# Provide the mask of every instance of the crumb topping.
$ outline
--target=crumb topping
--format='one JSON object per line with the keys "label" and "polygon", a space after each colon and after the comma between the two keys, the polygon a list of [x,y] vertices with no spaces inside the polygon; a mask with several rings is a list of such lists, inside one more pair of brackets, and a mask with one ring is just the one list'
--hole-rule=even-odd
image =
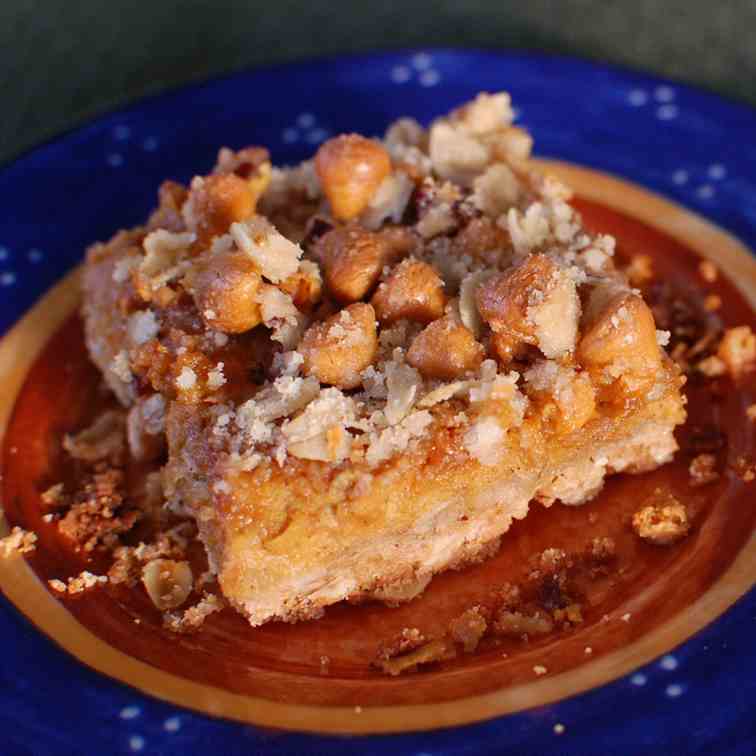
{"label": "crumb topping", "polygon": [[[110,362],[109,369],[121,382],[182,402],[208,402],[214,417],[212,435],[215,448],[235,470],[285,464],[288,457],[337,465],[348,459],[374,467],[449,426],[452,407],[461,450],[484,465],[492,462],[509,429],[540,413],[545,432],[568,433],[591,421],[598,401],[622,404],[654,386],[669,335],[655,329],[651,313],[614,264],[614,239],[588,233],[569,201],[570,191],[554,179],[529,171],[530,137],[514,125],[509,95],[485,93],[425,128],[410,119],[399,120],[380,141],[350,134],[327,141],[312,160],[291,168],[272,168],[264,149],[252,147],[236,152],[223,148],[212,174],[195,177],[188,188],[166,183],[147,232],[130,245],[114,240],[113,283],[134,291],[127,304],[125,345]],[[742,371],[751,358],[748,333],[724,338],[718,357],[729,371]],[[257,371],[235,368],[253,335],[268,350]],[[649,264],[639,256],[626,274],[635,282],[650,275]],[[137,418],[130,418],[132,447],[138,446]]]}

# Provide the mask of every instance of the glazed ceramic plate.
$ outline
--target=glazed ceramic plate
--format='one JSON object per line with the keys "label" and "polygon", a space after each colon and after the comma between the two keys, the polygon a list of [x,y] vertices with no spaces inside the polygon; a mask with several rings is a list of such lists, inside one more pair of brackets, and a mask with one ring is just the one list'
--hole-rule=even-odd
{"label": "glazed ceramic plate", "polygon": [[[243,669],[249,680],[223,685],[174,666],[134,644],[110,645],[96,624],[54,602],[23,560],[0,569],[0,637],[5,652],[0,671],[0,722],[3,726],[2,754],[223,753],[448,754],[463,753],[572,754],[705,753],[752,754],[756,749],[752,702],[756,693],[756,654],[752,650],[756,594],[747,592],[756,575],[756,553],[748,497],[740,497],[733,516],[719,506],[723,534],[739,518],[730,553],[711,553],[711,570],[700,570],[702,593],[683,601],[686,561],[671,564],[679,582],[669,581],[655,620],[627,632],[627,642],[540,680],[509,682],[496,677],[503,666],[480,660],[462,671],[429,672],[397,682],[357,676],[354,684],[322,679],[302,666]],[[143,219],[153,202],[155,187],[167,176],[186,181],[212,164],[218,145],[266,144],[277,163],[302,160],[326,137],[345,130],[376,134],[395,118],[408,113],[425,122],[482,90],[510,90],[518,110],[518,121],[533,132],[538,154],[569,162],[550,165],[574,184],[583,199],[623,212],[665,238],[716,259],[752,304],[756,301],[756,267],[747,250],[756,246],[756,113],[680,85],[573,60],[526,55],[425,51],[335,60],[238,75],[156,98],[95,122],[33,152],[0,171],[0,327],[6,331],[80,260],[84,246]],[[28,370],[49,337],[76,307],[75,277],[67,277],[0,343],[0,423],[5,427]],[[8,433],[23,431],[23,394]],[[280,656],[297,654],[297,632],[291,631]],[[192,649],[177,643],[175,657],[191,658]],[[55,397],[55,379],[47,376],[47,398]],[[338,630],[339,612],[326,618]],[[60,396],[71,390],[61,377]]]}

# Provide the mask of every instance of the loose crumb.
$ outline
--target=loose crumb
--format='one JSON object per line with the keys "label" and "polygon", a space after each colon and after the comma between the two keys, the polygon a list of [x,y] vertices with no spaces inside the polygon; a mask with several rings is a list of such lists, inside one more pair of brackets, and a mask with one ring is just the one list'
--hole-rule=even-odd
{"label": "loose crumb", "polygon": [[480,607],[476,606],[467,610],[461,615],[453,620],[450,625],[450,633],[452,638],[457,642],[462,644],[466,653],[473,653],[487,630],[488,623]]}
{"label": "loose crumb", "polygon": [[630,612],[624,614],[620,617],[621,621],[628,623],[632,616]]}
{"label": "loose crumb", "polygon": [[697,368],[701,373],[710,378],[722,376],[727,372],[727,368],[722,359],[715,355],[712,355],[698,362]]}
{"label": "loose crumb", "polygon": [[709,312],[713,312],[717,311],[721,308],[722,304],[721,296],[716,295],[712,294],[706,296],[703,303],[704,309]]}
{"label": "loose crumb", "polygon": [[716,355],[721,359],[730,375],[735,379],[752,370],[756,364],[756,335],[749,326],[741,326],[727,329],[722,338]]}
{"label": "loose crumb", "polygon": [[553,730],[555,734],[560,735],[564,733],[566,728],[563,724],[559,723],[558,723],[554,725]]}
{"label": "loose crumb", "polygon": [[743,482],[751,482],[756,479],[756,465],[752,460],[745,456],[739,456],[732,465],[732,468],[738,476]]}
{"label": "loose crumb", "polygon": [[51,486],[40,495],[40,499],[47,509],[55,509],[65,504],[64,491],[64,483],[58,483]]}
{"label": "loose crumb", "polygon": [[538,676],[542,676],[548,673],[548,669],[544,666],[540,665],[535,665],[533,668],[533,672]]}
{"label": "loose crumb", "polygon": [[9,558],[13,555],[20,555],[30,553],[36,549],[37,536],[34,532],[27,531],[17,526],[12,529],[11,533],[0,540],[0,558]]}
{"label": "loose crumb", "polygon": [[690,524],[686,508],[670,494],[666,494],[657,489],[653,498],[654,503],[646,506],[639,510],[633,515],[632,526],[638,536],[647,541],[656,545],[668,545],[681,539],[690,531]]}
{"label": "loose crumb", "polygon": [[711,260],[705,260],[700,262],[698,268],[700,276],[708,283],[712,283],[716,281],[718,277],[718,268]]}
{"label": "loose crumb", "polygon": [[225,606],[225,601],[220,597],[214,594],[205,594],[201,600],[193,606],[180,613],[167,613],[163,615],[163,624],[165,628],[178,633],[189,633],[199,629],[211,614],[221,611]]}
{"label": "loose crumb", "polygon": [[589,656],[592,655],[593,651],[592,647],[588,646],[586,646],[584,650],[585,655]]}
{"label": "loose crumb", "polygon": [[716,458],[713,454],[707,453],[703,453],[696,456],[691,462],[689,467],[690,481],[690,485],[694,487],[700,487],[714,482],[719,479],[720,475],[716,468]]}
{"label": "loose crumb", "polygon": [[104,575],[96,575],[88,571],[82,571],[79,575],[68,578],[65,582],[58,579],[52,579],[48,581],[48,585],[57,592],[69,595],[76,595],[93,588],[108,583],[108,577]]}
{"label": "loose crumb", "polygon": [[634,286],[639,286],[649,281],[654,278],[653,259],[648,255],[639,254],[633,256],[625,272],[630,282]]}
{"label": "loose crumb", "polygon": [[408,671],[413,671],[419,666],[453,658],[457,655],[454,644],[446,639],[437,639],[424,644],[408,653],[388,659],[381,660],[377,663],[381,670],[388,675],[395,676]]}

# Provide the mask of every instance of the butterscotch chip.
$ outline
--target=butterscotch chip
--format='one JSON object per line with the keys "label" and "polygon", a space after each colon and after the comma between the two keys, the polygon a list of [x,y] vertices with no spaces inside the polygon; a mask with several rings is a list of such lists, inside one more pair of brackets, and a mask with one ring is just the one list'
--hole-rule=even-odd
{"label": "butterscotch chip", "polygon": [[262,319],[261,308],[256,296],[260,289],[262,280],[255,264],[249,257],[243,254],[230,252],[211,256],[196,274],[193,280],[194,299],[199,313],[210,328],[227,333],[242,333],[258,325]]}
{"label": "butterscotch chip", "polygon": [[488,626],[488,623],[480,607],[476,607],[468,609],[450,623],[449,630],[452,639],[462,644],[466,653],[471,653],[475,651],[480,641],[484,636]]}
{"label": "butterscotch chip", "polygon": [[353,304],[326,320],[312,326],[305,334],[298,349],[304,360],[303,366],[306,373],[317,378],[322,383],[343,388],[352,388],[360,384],[362,371],[370,365],[375,357],[378,346],[375,313],[372,306],[365,304]]}
{"label": "butterscotch chip", "polygon": [[391,171],[391,160],[385,148],[377,142],[355,134],[340,136],[325,142],[318,151],[315,158],[315,167],[325,193],[329,201],[334,215],[337,219],[347,221],[356,217],[365,210],[379,186]]}
{"label": "butterscotch chip", "polygon": [[518,266],[491,278],[477,289],[476,298],[480,314],[496,334],[500,334],[514,344],[524,342],[538,346],[547,357],[558,357],[575,349],[580,305],[574,281],[549,258],[544,255],[530,255]]}
{"label": "butterscotch chip", "polygon": [[324,270],[325,281],[330,292],[339,302],[346,303],[356,302],[368,295],[377,283],[384,266],[391,258],[391,249],[382,235],[362,229],[358,226],[347,226],[329,231],[319,240],[318,245]]}
{"label": "butterscotch chip", "polygon": [[216,236],[227,232],[232,223],[244,220],[254,213],[255,197],[249,185],[245,180],[234,174],[215,174],[192,182],[188,198],[183,212],[188,227],[202,240],[209,240]]}
{"label": "butterscotch chip", "polygon": [[432,267],[424,262],[409,258],[403,261],[394,269],[385,282],[381,283],[371,301],[380,322],[390,324],[402,319],[425,323],[429,323],[443,316],[446,302],[443,281]]}
{"label": "butterscotch chip", "polygon": [[611,384],[615,382],[621,386],[621,394],[637,394],[648,389],[655,379],[661,364],[661,354],[652,313],[640,296],[624,291],[614,292],[609,286],[606,290],[596,289],[588,303],[587,322],[577,350],[578,359],[600,383]]}
{"label": "butterscotch chip", "polygon": [[407,361],[426,377],[447,380],[459,378],[478,368],[483,361],[484,351],[482,346],[468,329],[451,317],[447,316],[433,322],[414,338],[407,355]]}
{"label": "butterscotch chip", "polygon": [[504,259],[505,260],[511,255],[512,247],[511,239],[508,232],[489,218],[483,217],[471,220],[452,240],[452,250],[456,257],[468,256],[474,259],[490,263]]}

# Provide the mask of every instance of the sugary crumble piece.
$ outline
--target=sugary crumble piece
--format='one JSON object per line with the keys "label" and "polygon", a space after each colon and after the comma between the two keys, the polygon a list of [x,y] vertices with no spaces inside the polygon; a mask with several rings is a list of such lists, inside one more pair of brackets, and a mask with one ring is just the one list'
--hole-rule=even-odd
{"label": "sugary crumble piece", "polygon": [[731,376],[736,379],[742,375],[753,370],[756,363],[756,336],[749,326],[740,326],[726,330],[721,340],[717,354],[724,363]]}
{"label": "sugary crumble piece", "polygon": [[685,506],[670,496],[668,504],[654,505],[645,506],[633,515],[632,524],[636,534],[644,540],[656,545],[669,545],[681,539],[687,535],[690,529],[689,517]]}
{"label": "sugary crumble piece", "polygon": [[717,467],[717,461],[715,455],[708,453],[703,453],[696,456],[691,462],[689,468],[691,486],[698,487],[706,485],[717,481],[720,477]]}
{"label": "sugary crumble piece", "polygon": [[480,641],[485,634],[488,626],[488,622],[484,612],[480,606],[474,606],[464,612],[453,620],[448,628],[452,639],[463,645],[465,653],[473,653],[477,648]]}

